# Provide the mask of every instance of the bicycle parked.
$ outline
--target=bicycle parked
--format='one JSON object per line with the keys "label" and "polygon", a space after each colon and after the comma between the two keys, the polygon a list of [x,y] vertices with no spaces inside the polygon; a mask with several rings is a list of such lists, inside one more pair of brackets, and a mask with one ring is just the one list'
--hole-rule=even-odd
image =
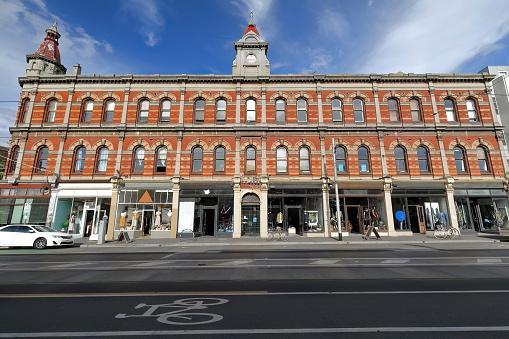
{"label": "bicycle parked", "polygon": [[274,240],[281,241],[289,241],[289,236],[288,231],[279,227],[274,228],[276,229],[269,229],[268,232],[267,236],[266,241],[270,241]]}
{"label": "bicycle parked", "polygon": [[434,237],[438,239],[446,239],[448,238],[453,239],[456,237],[461,238],[461,234],[459,230],[460,229],[455,228],[450,225],[444,225],[444,223],[438,223],[435,227],[434,233]]}

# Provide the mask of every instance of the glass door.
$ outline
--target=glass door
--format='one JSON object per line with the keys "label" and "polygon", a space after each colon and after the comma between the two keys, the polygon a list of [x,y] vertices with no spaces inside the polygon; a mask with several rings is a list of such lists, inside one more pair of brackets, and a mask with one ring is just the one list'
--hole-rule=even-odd
{"label": "glass door", "polygon": [[242,204],[241,214],[242,234],[245,235],[260,235],[259,208],[259,204],[247,203]]}

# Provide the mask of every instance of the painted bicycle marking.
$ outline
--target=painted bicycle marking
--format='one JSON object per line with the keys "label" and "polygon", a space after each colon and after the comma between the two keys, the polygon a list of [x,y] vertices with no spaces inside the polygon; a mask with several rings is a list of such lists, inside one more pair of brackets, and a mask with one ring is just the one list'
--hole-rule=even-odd
{"label": "painted bicycle marking", "polygon": [[[137,309],[148,307],[148,309],[142,314],[135,315],[117,314],[114,318],[121,319],[135,317],[155,317],[158,322],[175,325],[195,325],[211,323],[219,321],[223,319],[222,315],[210,313],[190,312],[189,311],[201,310],[206,309],[211,306],[227,303],[230,300],[219,298],[187,298],[177,300],[172,303],[162,304],[155,304],[153,305],[142,303],[133,308]],[[169,308],[175,310],[155,314]]]}

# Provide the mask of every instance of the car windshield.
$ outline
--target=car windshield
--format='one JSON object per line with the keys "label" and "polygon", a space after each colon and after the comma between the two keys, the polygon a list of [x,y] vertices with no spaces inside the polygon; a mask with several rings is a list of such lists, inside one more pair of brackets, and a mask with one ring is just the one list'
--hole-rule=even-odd
{"label": "car windshield", "polygon": [[34,225],[36,226],[32,226],[33,228],[39,232],[57,232],[56,230],[46,226],[40,226]]}

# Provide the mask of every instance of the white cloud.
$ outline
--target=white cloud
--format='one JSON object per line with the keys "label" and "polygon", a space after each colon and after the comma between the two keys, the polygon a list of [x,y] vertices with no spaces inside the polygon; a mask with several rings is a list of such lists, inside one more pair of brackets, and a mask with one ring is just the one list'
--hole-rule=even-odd
{"label": "white cloud", "polygon": [[509,12],[509,1],[487,0],[483,1],[482,6],[478,1],[470,0],[418,0],[401,12],[395,13],[390,19],[394,21],[383,34],[376,39],[381,42],[374,45],[371,53],[361,68],[362,73],[386,73],[400,71],[418,73],[443,72],[454,72],[463,63],[475,57],[496,49],[500,47],[497,42],[509,33],[509,16],[499,14]]}
{"label": "white cloud", "polygon": [[337,39],[341,41],[345,39],[349,34],[350,28],[348,22],[341,12],[325,8],[323,8],[317,12],[316,19],[320,34],[323,34],[325,37]]}
{"label": "white cloud", "polygon": [[140,32],[145,38],[145,44],[151,47],[156,45],[160,40],[158,36],[162,29],[165,23],[162,13],[155,0],[127,0],[122,2],[124,9],[130,12],[134,19],[140,22]]}

